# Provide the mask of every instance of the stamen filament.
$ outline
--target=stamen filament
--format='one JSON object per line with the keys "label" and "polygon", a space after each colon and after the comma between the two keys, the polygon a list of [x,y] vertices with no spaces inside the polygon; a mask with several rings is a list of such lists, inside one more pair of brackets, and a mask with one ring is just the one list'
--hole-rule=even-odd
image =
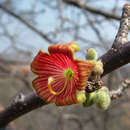
{"label": "stamen filament", "polygon": [[54,78],[53,77],[49,77],[48,80],[48,88],[51,94],[55,95],[59,95],[60,94],[64,91],[67,86],[68,82],[68,80],[66,80],[64,85],[63,89],[58,92],[55,92],[52,88],[52,84],[54,80]]}

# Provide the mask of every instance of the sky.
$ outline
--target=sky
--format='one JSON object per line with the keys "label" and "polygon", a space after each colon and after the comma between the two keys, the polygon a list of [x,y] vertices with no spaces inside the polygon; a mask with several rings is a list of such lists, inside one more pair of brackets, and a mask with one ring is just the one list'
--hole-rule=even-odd
{"label": "sky", "polygon": [[[2,20],[3,23],[7,22],[6,26],[10,34],[16,36],[16,38],[15,42],[18,43],[18,47],[20,48],[29,50],[33,52],[33,55],[35,55],[39,49],[42,49],[47,50],[48,47],[50,43],[48,43],[34,32],[32,31],[24,25],[22,24],[20,24],[20,22],[11,17],[7,17],[9,16],[5,13]],[[57,28],[59,27],[60,23],[58,19],[57,10],[50,10],[48,7],[41,5],[40,1],[35,9],[37,11],[38,11],[42,9],[44,6],[44,10],[46,10],[46,12],[38,15],[35,18],[36,27],[40,30],[47,34],[48,33],[54,31],[56,27]],[[112,27],[114,26],[110,26],[109,21],[102,24],[100,28],[99,25],[97,28],[101,30],[101,34],[109,41],[108,46],[110,47],[112,43],[111,40],[114,39],[117,32],[118,31]],[[15,9],[16,14],[19,10],[24,12],[24,10],[30,10],[34,1],[35,0],[23,0],[19,1],[13,0],[14,1],[13,6]],[[109,12],[109,11],[115,3],[114,4],[114,0],[107,0],[109,1],[104,0],[96,1],[95,0],[89,3],[89,5],[90,5],[100,9],[105,10]],[[77,8],[73,14],[73,10],[71,10],[72,7],[69,8],[66,9],[68,10],[62,10],[65,17],[74,17],[75,22],[79,22],[79,19],[81,24],[84,24],[86,21],[85,17],[81,16],[80,15],[80,20],[77,16],[77,13],[81,11],[78,9]],[[87,39],[90,40],[94,39],[96,41],[98,40],[91,28],[89,26],[85,28],[87,29],[85,30],[81,30],[80,33],[81,36],[86,37],[87,35]],[[56,41],[60,42],[68,42],[73,40],[71,35],[70,37],[70,35],[71,34],[73,35],[73,31],[72,33],[71,30],[69,35],[62,33],[56,38]],[[5,50],[9,50],[10,48],[10,40],[4,37],[1,37],[1,45],[0,52],[2,52]],[[126,2],[126,0],[119,0],[119,6],[121,9]],[[119,21],[113,23],[117,26],[117,30],[119,26]],[[86,44],[82,44],[81,48],[86,48]],[[28,19],[30,23],[32,22],[28,17],[24,16],[25,19]],[[100,46],[96,49],[100,52]],[[117,14],[121,15],[121,12],[117,12]],[[65,26],[71,26],[69,25],[65,24]],[[92,47],[90,44],[88,47]],[[1,28],[0,31],[1,33]],[[46,0],[42,0],[44,1]]]}

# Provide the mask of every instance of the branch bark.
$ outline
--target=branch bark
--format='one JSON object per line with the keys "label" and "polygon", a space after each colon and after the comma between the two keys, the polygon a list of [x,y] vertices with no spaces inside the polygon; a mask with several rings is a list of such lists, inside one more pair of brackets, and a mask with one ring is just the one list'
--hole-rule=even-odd
{"label": "branch bark", "polygon": [[114,41],[112,47],[113,48],[117,48],[119,44],[124,44],[128,42],[128,32],[130,29],[130,4],[125,4],[123,8],[122,17],[120,22],[120,26]]}
{"label": "branch bark", "polygon": [[102,76],[103,76],[115,70],[124,65],[128,64],[130,61],[130,42],[126,42],[128,43],[118,45],[116,48],[112,48],[106,53],[104,55],[99,58],[102,62],[103,64],[103,66],[104,72]]}
{"label": "branch bark", "polygon": [[31,111],[44,105],[46,105],[46,103],[38,96],[34,93],[31,93],[26,96],[21,93],[18,95],[17,95],[7,107],[7,108],[0,112],[0,128],[4,127],[5,126],[11,121]]}

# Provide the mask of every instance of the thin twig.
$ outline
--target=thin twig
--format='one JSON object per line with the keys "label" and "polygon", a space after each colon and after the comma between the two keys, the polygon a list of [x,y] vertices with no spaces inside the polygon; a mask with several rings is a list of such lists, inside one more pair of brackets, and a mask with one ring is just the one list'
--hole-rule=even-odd
{"label": "thin twig", "polygon": [[5,12],[18,20],[32,30],[40,36],[45,40],[50,43],[56,43],[52,40],[45,34],[36,28],[27,21],[22,17],[18,15],[14,12],[0,4],[0,9],[4,11]]}
{"label": "thin twig", "polygon": [[88,5],[84,0],[63,0],[64,2],[70,5],[72,5],[85,10],[95,14],[103,16],[107,18],[118,20],[122,19],[121,18],[121,17],[115,14],[103,11],[104,10],[97,9],[93,7]]}
{"label": "thin twig", "polygon": [[122,83],[117,90],[112,90],[110,93],[111,98],[112,100],[117,99],[121,96],[122,96],[123,92],[128,88],[130,87],[130,78],[128,79],[127,79],[124,81]]}

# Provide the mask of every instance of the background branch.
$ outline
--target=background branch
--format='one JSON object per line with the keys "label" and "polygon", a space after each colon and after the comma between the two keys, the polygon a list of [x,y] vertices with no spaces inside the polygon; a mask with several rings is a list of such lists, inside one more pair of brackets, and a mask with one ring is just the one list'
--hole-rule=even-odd
{"label": "background branch", "polygon": [[111,98],[112,100],[117,99],[121,96],[122,96],[123,92],[129,87],[130,87],[130,78],[128,79],[127,79],[123,82],[122,83],[117,90],[112,90],[110,93]]}
{"label": "background branch", "polygon": [[82,8],[84,10],[91,12],[91,13],[103,16],[107,18],[118,20],[122,19],[121,18],[121,17],[115,14],[104,11],[93,7],[88,5],[85,1],[81,0],[63,0],[64,2],[70,5],[77,6],[75,7]]}
{"label": "background branch", "polygon": [[36,28],[31,24],[23,18],[15,13],[9,9],[0,4],[0,9],[4,11],[5,12],[18,20],[25,25],[30,29],[32,30],[42,38],[48,42],[51,43],[56,43],[52,40],[45,34]]}

